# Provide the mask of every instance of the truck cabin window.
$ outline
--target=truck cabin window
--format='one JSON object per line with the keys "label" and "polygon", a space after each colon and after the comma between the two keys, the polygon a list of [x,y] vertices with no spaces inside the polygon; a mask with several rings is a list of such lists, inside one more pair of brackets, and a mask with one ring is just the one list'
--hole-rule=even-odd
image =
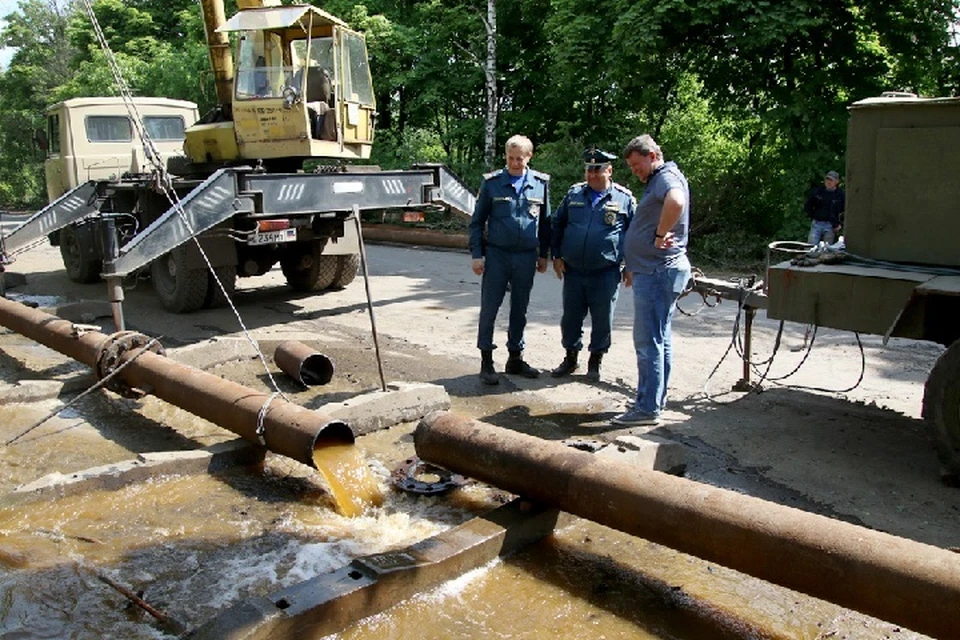
{"label": "truck cabin window", "polygon": [[278,34],[255,31],[248,31],[241,35],[238,49],[235,85],[235,96],[237,100],[244,100],[281,97],[284,87],[294,84],[294,70],[291,66],[283,64],[281,39]]}
{"label": "truck cabin window", "polygon": [[291,42],[292,55],[296,69],[293,86],[300,90],[304,88],[300,84],[306,68],[305,102],[309,103],[324,102],[332,107],[336,80],[336,67],[334,60],[333,37],[316,37],[309,41],[309,59],[307,55],[308,43],[306,39],[302,39]]}
{"label": "truck cabin window", "polygon": [[132,129],[131,124],[127,116],[88,116],[85,120],[85,128],[88,141],[93,142],[128,142],[132,140]]}
{"label": "truck cabin window", "polygon": [[364,40],[359,35],[348,32],[343,32],[344,54],[344,99],[367,106],[372,106],[374,102],[373,92],[368,63],[367,53]]}
{"label": "truck cabin window", "polygon": [[55,155],[60,153],[60,121],[59,114],[51,114],[48,118],[48,138],[49,142],[48,153],[50,155]]}
{"label": "truck cabin window", "polygon": [[161,141],[170,141],[183,140],[185,137],[185,123],[183,118],[179,116],[144,116],[144,127],[149,137],[154,140]]}

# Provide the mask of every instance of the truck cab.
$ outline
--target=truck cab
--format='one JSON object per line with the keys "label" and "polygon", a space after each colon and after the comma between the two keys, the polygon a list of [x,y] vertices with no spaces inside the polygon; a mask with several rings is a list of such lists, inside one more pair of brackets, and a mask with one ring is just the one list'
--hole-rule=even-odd
{"label": "truck cab", "polygon": [[[144,149],[141,133],[133,120],[123,99],[118,97],[69,98],[48,108],[45,134],[46,150],[45,171],[48,200],[52,202],[68,191],[87,181],[119,180],[122,176],[150,173],[152,167]],[[133,103],[164,164],[170,157],[182,155],[186,129],[198,119],[197,105],[193,102],[163,98],[135,97]]]}

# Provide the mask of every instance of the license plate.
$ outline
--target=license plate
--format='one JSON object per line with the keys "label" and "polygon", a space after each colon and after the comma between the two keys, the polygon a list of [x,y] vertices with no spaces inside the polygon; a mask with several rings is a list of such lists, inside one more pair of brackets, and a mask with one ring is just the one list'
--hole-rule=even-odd
{"label": "license plate", "polygon": [[248,241],[248,245],[259,245],[289,242],[295,242],[297,239],[297,233],[295,228],[281,230],[255,233]]}

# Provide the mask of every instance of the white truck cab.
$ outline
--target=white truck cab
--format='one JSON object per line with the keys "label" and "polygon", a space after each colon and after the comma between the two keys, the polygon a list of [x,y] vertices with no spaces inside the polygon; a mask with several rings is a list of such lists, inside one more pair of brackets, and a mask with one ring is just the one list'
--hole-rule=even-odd
{"label": "white truck cab", "polygon": [[[149,173],[151,167],[144,151],[141,137],[129,114],[127,105],[120,97],[90,97],[70,99],[53,105],[47,112],[45,173],[48,198],[51,202],[79,184],[92,180],[115,180],[126,174]],[[133,101],[148,136],[152,139],[164,162],[171,156],[183,154],[184,130],[198,120],[197,105],[192,102],[165,98],[135,97]]]}

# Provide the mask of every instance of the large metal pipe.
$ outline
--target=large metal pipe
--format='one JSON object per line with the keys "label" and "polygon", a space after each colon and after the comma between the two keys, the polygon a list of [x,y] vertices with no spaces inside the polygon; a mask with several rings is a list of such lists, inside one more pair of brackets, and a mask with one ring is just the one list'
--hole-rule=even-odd
{"label": "large metal pipe", "polygon": [[274,354],[274,363],[286,374],[304,386],[325,385],[331,381],[334,373],[334,366],[330,358],[302,342],[289,340],[282,343],[276,347]]}
{"label": "large metal pipe", "polygon": [[940,638],[955,637],[960,626],[960,556],[946,550],[666,474],[638,469],[554,443],[445,412],[435,412],[422,419],[413,436],[418,456],[427,461],[541,503],[763,579]]}
{"label": "large metal pipe", "polygon": [[[274,394],[257,391],[171,360],[146,350],[116,374],[118,378],[129,387],[147,390],[152,394],[253,442],[266,446],[270,450],[315,468],[313,454],[317,446],[354,441],[354,435],[345,423],[285,401]],[[71,322],[6,299],[0,299],[0,324],[33,340],[96,369],[104,351],[113,342],[110,336],[95,331],[77,332]],[[114,370],[133,356],[136,351],[119,352]]]}
{"label": "large metal pipe", "polygon": [[405,227],[397,225],[378,224],[374,225],[365,225],[362,231],[364,239],[371,242],[383,242],[387,243],[457,249],[468,249],[469,245],[468,237],[464,234],[451,234],[410,227]]}

